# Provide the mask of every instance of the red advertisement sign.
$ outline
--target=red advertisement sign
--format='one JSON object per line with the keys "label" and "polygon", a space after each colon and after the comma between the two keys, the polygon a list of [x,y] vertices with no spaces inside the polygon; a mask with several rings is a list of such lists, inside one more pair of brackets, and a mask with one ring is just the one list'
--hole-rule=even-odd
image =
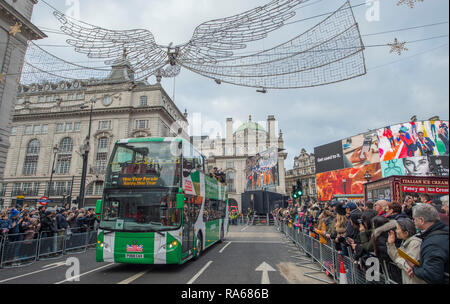
{"label": "red advertisement sign", "polygon": [[415,193],[423,193],[436,194],[440,194],[444,195],[449,194],[449,189],[447,188],[435,187],[415,186],[402,186],[402,192]]}

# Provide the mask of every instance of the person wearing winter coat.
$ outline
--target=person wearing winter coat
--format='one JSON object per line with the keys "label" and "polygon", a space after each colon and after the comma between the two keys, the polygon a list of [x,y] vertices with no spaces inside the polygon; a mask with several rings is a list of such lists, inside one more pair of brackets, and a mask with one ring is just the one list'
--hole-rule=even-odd
{"label": "person wearing winter coat", "polygon": [[[390,220],[381,216],[377,216],[372,219],[373,225],[373,233],[372,240],[374,248],[374,252],[380,261],[380,263],[384,263],[386,265],[388,274],[394,281],[398,283],[401,282],[401,273],[399,269],[390,264],[391,260],[388,254],[387,249],[387,243],[389,231],[396,229],[396,220]],[[395,240],[396,244],[397,249],[401,244],[401,240]]]}
{"label": "person wearing winter coat", "polygon": [[413,209],[413,215],[415,226],[421,231],[418,237],[422,239],[420,251],[420,266],[415,266],[412,262],[406,261],[410,267],[407,274],[411,277],[415,276],[430,284],[449,284],[449,229],[440,220],[438,212],[432,205],[426,204],[417,204]]}
{"label": "person wearing winter coat", "polygon": [[426,282],[421,279],[417,277],[409,277],[408,272],[409,266],[405,259],[399,256],[397,247],[395,246],[395,242],[396,238],[402,240],[401,246],[398,248],[400,249],[411,257],[420,262],[420,249],[422,240],[416,236],[416,229],[413,221],[409,219],[399,219],[396,225],[396,229],[395,234],[393,231],[389,231],[387,246],[389,256],[392,260],[402,272],[402,284],[425,284]]}

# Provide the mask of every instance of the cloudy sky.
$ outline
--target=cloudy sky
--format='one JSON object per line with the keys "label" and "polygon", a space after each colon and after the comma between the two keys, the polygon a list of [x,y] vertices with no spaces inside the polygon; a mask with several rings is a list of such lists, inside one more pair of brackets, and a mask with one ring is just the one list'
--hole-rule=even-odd
{"label": "cloudy sky", "polygon": [[[285,167],[289,170],[293,165],[293,159],[303,148],[313,153],[314,147],[383,126],[407,121],[413,114],[423,120],[435,115],[447,120],[449,111],[449,58],[448,37],[433,39],[407,44],[408,51],[400,55],[389,53],[390,47],[370,47],[393,42],[395,37],[400,41],[413,41],[448,35],[448,23],[377,35],[371,34],[449,21],[449,0],[425,0],[416,4],[412,9],[405,5],[396,6],[399,0],[368,0],[368,4],[355,7],[354,14],[361,31],[363,41],[366,46],[365,54],[367,75],[348,81],[326,86],[305,89],[285,90],[269,90],[267,94],[257,93],[255,89],[223,84],[219,86],[214,81],[185,70],[175,79],[163,80],[163,87],[170,96],[175,96],[175,101],[182,112],[186,108],[190,114],[201,115],[203,124],[213,121],[220,123],[225,128],[226,118],[233,117],[236,128],[251,115],[253,121],[261,121],[264,127],[268,115],[274,115],[283,134],[288,157]],[[197,25],[209,20],[231,16],[267,3],[269,0],[104,0],[45,0],[59,10],[86,22],[110,29],[122,30],[143,28],[152,31],[158,44],[180,44],[188,41]],[[266,38],[251,45],[252,49],[267,49],[297,36],[321,21],[325,16],[314,18],[309,17],[330,13],[342,5],[345,0],[310,0],[297,9],[292,21],[308,18],[308,20],[287,25],[282,29],[272,33]],[[67,37],[50,31],[58,29],[58,24],[48,6],[40,0],[34,11],[32,22],[47,32],[48,39],[39,41],[38,44],[63,44]],[[77,54],[70,48],[58,47],[44,47],[49,51],[65,59],[81,62],[87,60],[83,55]],[[379,4],[379,21],[370,21],[366,16]],[[353,6],[366,2],[366,0],[350,0]],[[155,83],[154,77],[149,79],[149,83]]]}

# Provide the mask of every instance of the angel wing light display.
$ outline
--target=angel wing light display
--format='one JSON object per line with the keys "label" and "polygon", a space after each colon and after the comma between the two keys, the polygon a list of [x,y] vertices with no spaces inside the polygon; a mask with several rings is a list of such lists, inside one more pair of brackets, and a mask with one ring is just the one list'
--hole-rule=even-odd
{"label": "angel wing light display", "polygon": [[[157,44],[151,32],[142,29],[118,31],[105,29],[72,19],[57,11],[53,12],[62,25],[60,30],[72,38],[66,41],[78,52],[86,54],[90,58],[105,58],[105,64],[110,65],[122,61],[132,67],[136,81],[153,75],[159,77],[174,77],[178,75],[181,67],[215,80],[217,84],[226,83],[247,87],[282,89],[318,86],[346,80],[363,75],[366,71],[363,52],[364,48],[358,26],[354,17],[351,6],[348,1],[324,20],[312,28],[288,41],[270,49],[243,56],[235,51],[247,49],[247,44],[267,37],[269,33],[278,29],[285,25],[286,21],[293,17],[298,6],[309,0],[273,0],[267,4],[237,15],[200,24],[195,30],[191,39],[185,44],[174,46],[163,46]],[[123,56],[125,49],[127,57]]]}

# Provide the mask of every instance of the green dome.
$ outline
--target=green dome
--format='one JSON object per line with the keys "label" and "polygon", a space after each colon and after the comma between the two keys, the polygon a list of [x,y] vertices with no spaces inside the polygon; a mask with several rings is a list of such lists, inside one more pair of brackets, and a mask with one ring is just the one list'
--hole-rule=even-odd
{"label": "green dome", "polygon": [[247,129],[257,131],[264,131],[265,133],[265,129],[260,125],[258,123],[249,121],[240,126],[234,133],[237,133],[243,131]]}

